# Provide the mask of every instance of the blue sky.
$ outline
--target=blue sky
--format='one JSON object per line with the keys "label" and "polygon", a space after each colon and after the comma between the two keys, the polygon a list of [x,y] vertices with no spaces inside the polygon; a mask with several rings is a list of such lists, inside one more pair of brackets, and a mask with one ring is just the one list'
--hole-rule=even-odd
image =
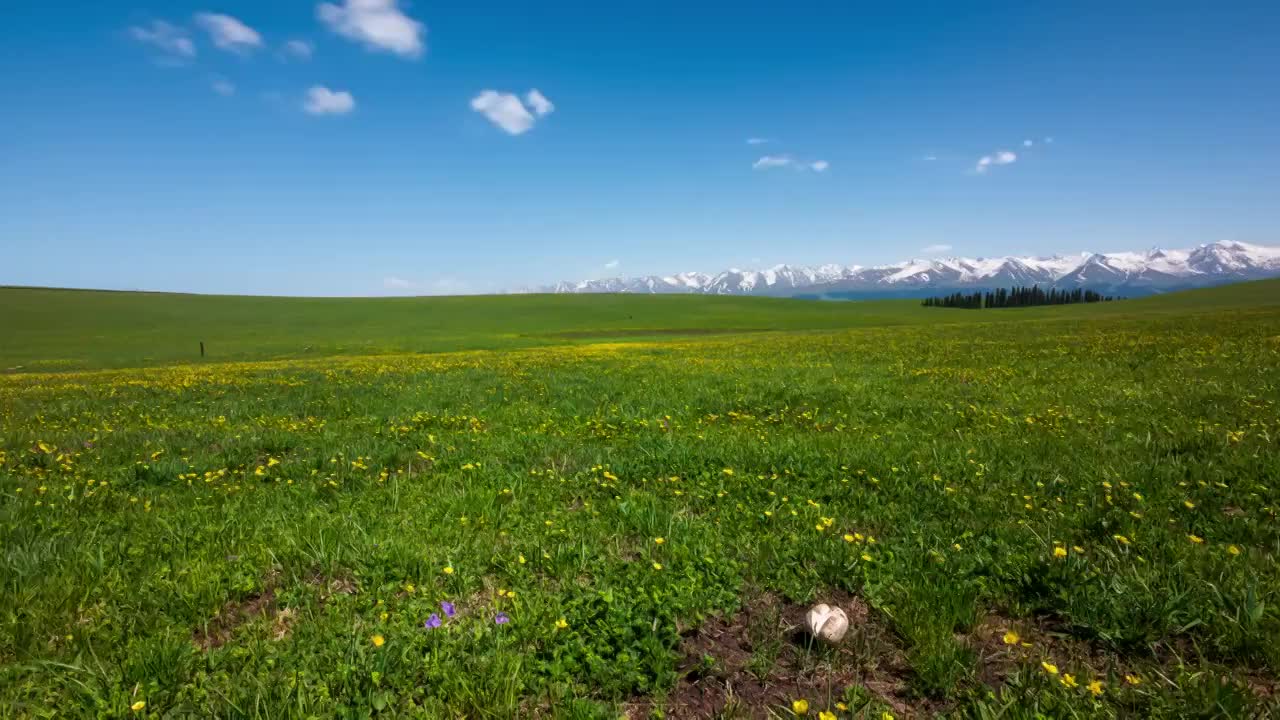
{"label": "blue sky", "polygon": [[1280,245],[1280,3],[860,3],[842,2],[446,3],[340,0],[330,3],[166,0],[148,5],[117,2],[18,2],[0,27],[0,283],[238,293],[352,295],[492,291],[565,279],[824,262],[875,264],[931,253],[979,256],[1183,247],[1224,239]]}

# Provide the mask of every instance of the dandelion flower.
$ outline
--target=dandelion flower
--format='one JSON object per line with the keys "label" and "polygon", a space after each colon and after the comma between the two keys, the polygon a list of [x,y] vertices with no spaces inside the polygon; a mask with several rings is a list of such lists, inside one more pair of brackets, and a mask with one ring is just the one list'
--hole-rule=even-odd
{"label": "dandelion flower", "polygon": [[1137,686],[1142,683],[1142,679],[1138,676],[1127,674],[1123,677],[1126,683],[1132,686]]}
{"label": "dandelion flower", "polygon": [[1008,630],[1003,636],[1003,642],[1007,645],[1017,645],[1020,641],[1020,636],[1014,630]]}
{"label": "dandelion flower", "polygon": [[374,646],[380,648],[385,644],[385,639],[381,634],[376,634],[371,637],[371,641]]}
{"label": "dandelion flower", "polygon": [[561,617],[556,621],[555,625],[556,629],[561,630],[568,628],[568,624],[565,618]]}
{"label": "dandelion flower", "polygon": [[454,568],[451,566],[447,566],[443,568],[442,572],[447,575],[452,575],[454,572]]}
{"label": "dandelion flower", "polygon": [[795,715],[803,715],[807,714],[809,707],[807,700],[803,699],[797,699],[792,702],[792,710]]}
{"label": "dandelion flower", "polygon": [[1045,672],[1051,675],[1058,675],[1058,669],[1056,665],[1046,662],[1042,661],[1041,665]]}
{"label": "dandelion flower", "polygon": [[1078,687],[1078,683],[1073,675],[1068,673],[1061,676],[1060,681],[1065,687],[1072,688]]}
{"label": "dandelion flower", "polygon": [[850,543],[854,542],[854,536],[850,534],[847,534],[843,535],[843,540],[848,543]]}
{"label": "dandelion flower", "polygon": [[1102,696],[1104,684],[1098,680],[1093,680],[1087,686],[1090,693],[1095,697]]}
{"label": "dandelion flower", "polygon": [[1067,557],[1068,553],[1065,547],[1060,546],[1056,546],[1053,551],[1054,558],[1060,558]]}
{"label": "dandelion flower", "polygon": [[829,711],[823,711],[819,712],[818,716],[819,720],[836,720],[836,715]]}
{"label": "dandelion flower", "polygon": [[887,711],[883,711],[880,716],[880,720],[895,720],[895,716],[891,712]]}
{"label": "dandelion flower", "polygon": [[658,545],[661,545],[665,543],[665,538],[661,537],[658,537],[654,538],[654,543]]}
{"label": "dandelion flower", "polygon": [[146,701],[140,700],[133,703],[130,707],[133,712],[139,712],[143,710],[146,706]]}

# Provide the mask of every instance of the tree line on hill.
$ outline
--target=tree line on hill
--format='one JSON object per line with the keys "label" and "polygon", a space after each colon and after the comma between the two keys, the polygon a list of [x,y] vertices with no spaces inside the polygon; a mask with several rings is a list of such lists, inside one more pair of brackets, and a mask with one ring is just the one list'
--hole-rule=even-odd
{"label": "tree line on hill", "polygon": [[932,297],[923,300],[922,305],[928,307],[944,307],[972,309],[1074,304],[1079,303],[1110,302],[1119,298],[1106,296],[1092,290],[1078,288],[1073,290],[1059,290],[1053,287],[1047,291],[1038,286],[1029,286],[968,293],[957,292],[946,296]]}

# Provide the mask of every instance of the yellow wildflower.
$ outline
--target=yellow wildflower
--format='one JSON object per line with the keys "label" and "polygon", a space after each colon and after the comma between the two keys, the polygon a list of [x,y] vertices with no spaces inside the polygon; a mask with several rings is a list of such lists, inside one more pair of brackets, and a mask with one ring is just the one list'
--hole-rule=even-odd
{"label": "yellow wildflower", "polygon": [[1008,630],[1003,636],[1003,642],[1007,645],[1017,645],[1020,641],[1020,636],[1014,630]]}
{"label": "yellow wildflower", "polygon": [[1194,534],[1191,534],[1187,536],[1191,542],[1197,544],[1204,544],[1204,539]]}
{"label": "yellow wildflower", "polygon": [[557,630],[562,630],[568,628],[568,624],[565,618],[561,617],[556,621],[555,626]]}
{"label": "yellow wildflower", "polygon": [[1114,539],[1118,542],[1123,545],[1129,545],[1130,543],[1129,539],[1122,535],[1113,535],[1113,539]]}
{"label": "yellow wildflower", "polygon": [[803,715],[807,714],[809,707],[807,700],[803,699],[797,699],[792,702],[792,710],[795,715]]}
{"label": "yellow wildflower", "polygon": [[1103,690],[1104,684],[1098,680],[1093,680],[1087,686],[1090,693],[1095,697],[1103,695]]}
{"label": "yellow wildflower", "polygon": [[1058,558],[1067,557],[1068,553],[1065,547],[1060,546],[1056,546],[1053,551],[1054,558]]}
{"label": "yellow wildflower", "polygon": [[143,710],[146,706],[146,701],[140,700],[130,705],[132,712],[139,712]]}
{"label": "yellow wildflower", "polygon": [[1058,669],[1056,665],[1046,662],[1042,661],[1041,665],[1045,672],[1051,675],[1058,675]]}
{"label": "yellow wildflower", "polygon": [[848,543],[850,543],[854,542],[854,536],[850,534],[846,534],[843,536],[843,540]]}
{"label": "yellow wildflower", "polygon": [[452,575],[454,572],[454,568],[451,566],[447,566],[443,568],[442,572],[447,575]]}
{"label": "yellow wildflower", "polygon": [[1239,555],[1241,552],[1239,548],[1233,544],[1227,548],[1228,553],[1234,556]]}
{"label": "yellow wildflower", "polygon": [[661,563],[655,562],[651,565],[653,565],[654,570],[660,571],[663,569],[663,565]]}
{"label": "yellow wildflower", "polygon": [[819,712],[818,716],[819,720],[836,720],[836,715],[829,711],[823,711]]}
{"label": "yellow wildflower", "polygon": [[1065,687],[1072,688],[1078,687],[1078,683],[1076,681],[1074,676],[1068,673],[1061,676],[1060,681]]}
{"label": "yellow wildflower", "polygon": [[657,537],[654,539],[654,543],[658,545],[661,545],[665,543],[665,538],[661,537]]}
{"label": "yellow wildflower", "polygon": [[371,637],[371,641],[374,646],[380,648],[385,644],[385,639],[381,634],[376,634]]}
{"label": "yellow wildflower", "polygon": [[1130,685],[1134,686],[1138,686],[1142,683],[1142,679],[1138,676],[1130,674],[1126,674],[1124,677],[1125,682]]}

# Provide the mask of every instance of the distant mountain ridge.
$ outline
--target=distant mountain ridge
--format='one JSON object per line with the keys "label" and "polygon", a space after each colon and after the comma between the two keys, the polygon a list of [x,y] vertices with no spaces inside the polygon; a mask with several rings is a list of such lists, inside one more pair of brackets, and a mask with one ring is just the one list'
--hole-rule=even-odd
{"label": "distant mountain ridge", "polygon": [[900,264],[869,267],[840,265],[802,266],[779,265],[765,270],[730,269],[713,275],[698,272],[560,283],[531,291],[557,293],[682,293],[736,295],[801,296],[843,298],[887,296],[917,297],[945,290],[990,288],[1033,285],[1066,289],[1085,288],[1109,294],[1133,296],[1280,276],[1280,248],[1225,241],[1185,250],[1152,249],[1145,252],[1094,253],[1046,258],[1023,257],[914,259]]}

